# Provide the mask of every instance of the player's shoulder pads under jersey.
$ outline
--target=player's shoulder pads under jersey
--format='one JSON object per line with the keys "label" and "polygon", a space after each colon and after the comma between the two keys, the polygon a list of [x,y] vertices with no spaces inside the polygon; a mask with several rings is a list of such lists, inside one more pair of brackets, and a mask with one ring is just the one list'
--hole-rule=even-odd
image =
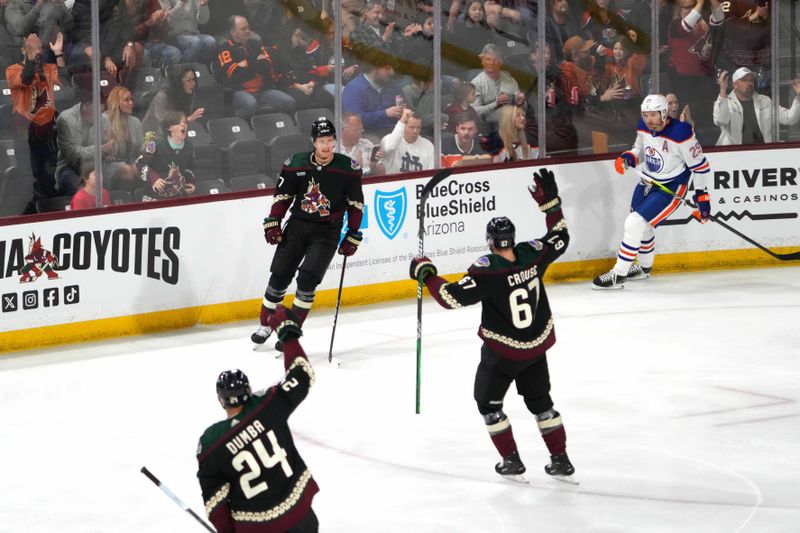
{"label": "player's shoulder pads under jersey", "polygon": [[213,424],[206,429],[201,437],[198,445],[197,454],[199,456],[213,447],[228,431],[239,423],[239,421],[245,417],[255,409],[264,399],[268,389],[264,389],[253,393],[251,397],[246,402],[243,409],[237,417],[219,421]]}
{"label": "player's shoulder pads under jersey", "polygon": [[685,142],[694,136],[694,132],[691,124],[673,119],[662,134],[677,143]]}
{"label": "player's shoulder pads under jersey", "polygon": [[311,152],[301,152],[293,155],[286,159],[284,163],[284,167],[288,170],[300,169],[310,166],[310,158]]}
{"label": "player's shoulder pads under jersey", "polygon": [[330,165],[333,168],[351,173],[356,173],[361,171],[361,167],[357,161],[348,156],[337,152],[338,153],[334,153],[334,157]]}

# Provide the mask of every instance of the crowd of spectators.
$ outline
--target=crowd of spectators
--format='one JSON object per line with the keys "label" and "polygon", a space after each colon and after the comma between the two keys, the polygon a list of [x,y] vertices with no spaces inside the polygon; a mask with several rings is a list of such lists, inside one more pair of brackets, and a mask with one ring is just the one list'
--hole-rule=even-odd
{"label": "crowd of spectators", "polygon": [[[334,20],[331,0],[100,0],[100,51],[91,47],[91,0],[0,0],[0,57],[13,104],[10,122],[18,166],[28,167],[26,181],[3,187],[34,187],[33,198],[24,210],[31,213],[35,199],[84,192],[90,176],[82,171],[95,152],[87,68],[91,57],[100,56],[104,74],[102,133],[103,177],[109,189],[132,192],[144,186],[154,199],[195,193],[189,128],[215,117],[240,117],[248,121],[258,113],[332,108],[339,97],[345,114],[338,149],[356,158],[368,174],[424,170],[462,158],[490,157],[495,161],[536,158],[542,132],[552,155],[587,153],[595,131],[608,134],[610,144],[629,142],[641,98],[651,90],[651,66],[658,60],[662,72],[661,89],[675,100],[674,118],[692,121],[703,143],[729,144],[772,141],[770,89],[770,3],[763,0],[443,0],[441,102],[435,102],[433,64],[434,9],[431,0],[345,0],[341,2],[343,91],[337,96],[334,84]],[[213,108],[198,102],[198,64],[211,73],[223,97]],[[76,102],[57,110],[56,87],[75,87]],[[652,57],[651,11],[660,12],[659,57]],[[800,100],[778,116],[781,125],[800,120]],[[442,130],[442,162],[434,161],[431,141],[437,128]],[[538,42],[537,10],[546,9],[543,43]],[[538,131],[539,101],[544,100],[546,132]],[[434,124],[434,109],[440,104],[444,120]],[[544,74],[546,95],[539,95],[538,77]]]}

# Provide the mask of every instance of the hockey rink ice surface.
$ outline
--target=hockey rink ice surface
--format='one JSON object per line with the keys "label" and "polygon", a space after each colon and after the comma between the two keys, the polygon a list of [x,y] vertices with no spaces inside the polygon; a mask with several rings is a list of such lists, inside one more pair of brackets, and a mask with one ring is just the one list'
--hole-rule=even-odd
{"label": "hockey rink ice surface", "polygon": [[[323,533],[722,532],[800,532],[800,266],[656,276],[614,292],[592,291],[588,281],[548,286],[559,341],[548,355],[556,409],[562,412],[579,487],[548,479],[542,468],[549,458],[533,419],[512,386],[505,404],[528,474],[528,486],[501,479],[492,469],[498,458],[472,399],[473,374],[479,359],[479,307],[446,312],[426,297],[423,320],[422,415],[415,415],[416,302],[341,309],[334,353],[344,362],[337,370],[326,363],[333,314],[329,309],[310,314],[303,343],[317,372],[317,383],[291,419],[296,444],[322,489],[313,503]],[[198,532],[204,530],[138,471],[146,466],[197,513],[205,516],[196,476],[195,444],[204,427],[225,416],[215,397],[215,379],[221,370],[238,367],[247,373],[255,390],[278,382],[284,373],[282,363],[269,352],[253,352],[248,338],[256,323],[238,323],[0,356],[0,484],[0,532]]]}

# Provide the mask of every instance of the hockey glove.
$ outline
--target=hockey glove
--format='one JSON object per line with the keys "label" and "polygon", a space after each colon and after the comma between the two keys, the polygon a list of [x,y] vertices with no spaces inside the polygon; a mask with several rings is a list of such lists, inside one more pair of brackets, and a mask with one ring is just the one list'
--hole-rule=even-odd
{"label": "hockey glove", "polygon": [[553,172],[543,168],[538,172],[534,173],[533,183],[528,186],[529,192],[540,208],[540,210],[546,213],[554,212],[561,208],[561,202],[558,196],[558,189]]}
{"label": "hockey glove", "polygon": [[424,257],[415,257],[411,259],[409,274],[412,279],[419,282],[424,283],[426,278],[430,275],[436,276],[438,274],[438,270],[428,257],[422,256]]}
{"label": "hockey glove", "polygon": [[355,254],[362,240],[362,233],[359,231],[348,230],[338,249],[338,254],[349,257]]}
{"label": "hockey glove", "polygon": [[697,209],[693,215],[702,223],[706,223],[709,219],[710,215],[710,197],[708,193],[705,189],[700,189],[695,191],[694,196],[694,200],[697,206]]}
{"label": "hockey glove", "polygon": [[299,318],[292,310],[288,309],[281,305],[278,305],[274,313],[269,313],[267,318],[268,324],[276,333],[279,340],[284,341],[288,339],[296,339],[302,336],[302,331]]}
{"label": "hockey glove", "polygon": [[266,217],[263,224],[265,238],[268,244],[273,245],[280,243],[283,239],[283,234],[281,228],[281,220],[275,217]]}
{"label": "hockey glove", "polygon": [[627,168],[633,168],[637,166],[636,157],[632,153],[628,152],[624,152],[615,160],[615,169],[617,173],[623,175]]}

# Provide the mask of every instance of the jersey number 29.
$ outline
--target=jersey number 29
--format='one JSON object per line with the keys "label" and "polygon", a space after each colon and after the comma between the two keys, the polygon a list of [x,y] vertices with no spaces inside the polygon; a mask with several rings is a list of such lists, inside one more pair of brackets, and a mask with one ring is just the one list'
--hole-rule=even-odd
{"label": "jersey number 29", "polygon": [[252,444],[258,458],[249,450],[242,450],[233,457],[232,465],[238,472],[242,472],[246,467],[250,468],[240,478],[240,485],[245,497],[249,499],[268,489],[266,481],[253,484],[260,476],[262,471],[261,465],[268,469],[280,464],[287,478],[291,476],[293,472],[287,458],[287,452],[279,445],[274,431],[270,430],[266,434],[274,453],[270,455],[261,439],[254,440]]}
{"label": "jersey number 29", "polygon": [[529,327],[533,322],[535,318],[536,308],[538,304],[540,285],[539,278],[535,276],[527,285],[527,287],[520,287],[512,291],[509,295],[509,301],[512,323],[518,329],[523,329]]}

